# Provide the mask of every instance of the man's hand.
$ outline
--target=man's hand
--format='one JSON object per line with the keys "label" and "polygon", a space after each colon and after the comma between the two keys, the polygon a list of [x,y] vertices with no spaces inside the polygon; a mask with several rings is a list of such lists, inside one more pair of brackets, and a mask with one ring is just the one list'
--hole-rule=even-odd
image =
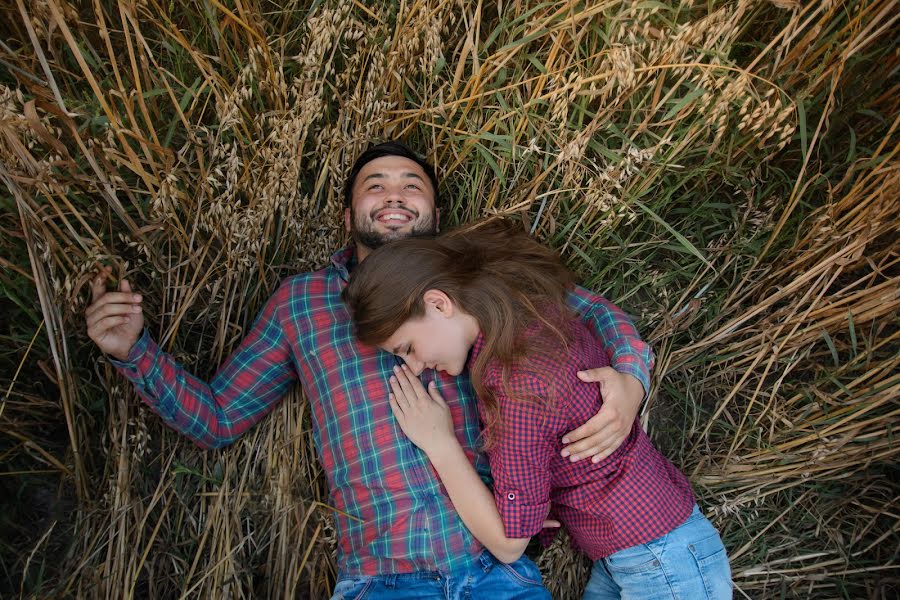
{"label": "man's hand", "polygon": [[595,464],[613,453],[629,435],[644,396],[643,385],[633,376],[618,372],[609,366],[578,372],[579,379],[586,382],[595,382],[600,384],[603,403],[598,413],[584,424],[563,437],[563,443],[567,445],[562,449],[562,457],[568,457],[573,462],[590,456]]}
{"label": "man's hand", "polygon": [[419,380],[406,365],[394,368],[394,375],[390,379],[391,393],[389,399],[392,410],[401,428],[414,444],[423,450],[433,459],[434,453],[442,451],[458,443],[455,434],[449,407],[431,381],[428,391],[424,388]]}
{"label": "man's hand", "polygon": [[92,302],[85,311],[88,335],[103,352],[119,360],[126,360],[131,347],[137,342],[143,327],[143,317],[141,304],[142,298],[133,292],[129,283],[125,280],[120,280],[118,292],[107,292],[106,283],[113,268],[106,265],[91,282]]}

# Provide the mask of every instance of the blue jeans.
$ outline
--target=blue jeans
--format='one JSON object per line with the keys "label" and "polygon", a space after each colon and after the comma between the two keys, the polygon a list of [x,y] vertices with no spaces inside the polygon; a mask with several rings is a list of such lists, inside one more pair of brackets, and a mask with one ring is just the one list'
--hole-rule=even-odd
{"label": "blue jeans", "polygon": [[550,595],[543,586],[540,572],[535,564],[525,556],[508,565],[499,561],[485,549],[476,559],[471,567],[448,573],[434,572],[422,572],[356,577],[339,577],[331,600],[369,600],[392,599],[429,600],[433,599],[448,600],[479,599],[504,600],[532,599],[550,600]]}
{"label": "blue jeans", "polygon": [[717,531],[696,506],[684,524],[655,540],[628,548],[596,561],[582,600],[605,600],[609,599],[638,600],[723,600],[732,598],[731,572],[725,549]]}

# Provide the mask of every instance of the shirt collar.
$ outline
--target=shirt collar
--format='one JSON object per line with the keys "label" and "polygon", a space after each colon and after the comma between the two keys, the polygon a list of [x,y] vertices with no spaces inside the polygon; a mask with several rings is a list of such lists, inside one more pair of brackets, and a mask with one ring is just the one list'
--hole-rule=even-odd
{"label": "shirt collar", "polygon": [[331,263],[341,277],[345,282],[349,280],[349,274],[357,264],[356,251],[355,246],[351,244],[335,252],[331,257]]}
{"label": "shirt collar", "polygon": [[485,338],[483,332],[479,332],[472,346],[466,365],[466,369],[470,371],[474,364],[478,355],[480,354],[485,344]]}

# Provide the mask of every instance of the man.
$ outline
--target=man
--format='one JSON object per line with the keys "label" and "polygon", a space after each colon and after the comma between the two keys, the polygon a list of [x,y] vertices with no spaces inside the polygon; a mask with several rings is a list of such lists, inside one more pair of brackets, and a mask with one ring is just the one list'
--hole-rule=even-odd
{"label": "man", "polygon": [[[460,521],[423,454],[402,433],[387,402],[390,376],[399,359],[376,348],[364,346],[355,339],[351,317],[339,298],[353,267],[379,245],[398,239],[436,234],[439,216],[437,182],[433,168],[403,145],[393,142],[372,147],[356,160],[345,187],[345,226],[355,244],[336,252],[327,268],[287,278],[265,305],[248,335],[207,385],[186,371],[169,355],[161,351],[143,328],[141,298],[124,279],[115,293],[105,291],[110,268],[104,268],[92,283],[93,301],[86,312],[89,335],[136,388],[143,400],[171,426],[205,449],[229,444],[270,411],[294,382],[299,380],[311,402],[318,455],[328,476],[338,538],[339,576],[334,598],[355,598],[365,590],[372,597],[456,598],[463,596],[509,598],[548,598],[535,565],[525,557],[507,566],[484,551]],[[579,289],[570,297],[609,353],[614,369],[599,369],[583,374],[583,378],[602,384],[605,406],[595,418],[566,437],[573,443],[562,452],[573,460],[589,456],[599,459],[612,452],[629,432],[648,384],[651,353],[622,312],[601,298]],[[424,370],[422,379],[435,381],[452,412],[457,435],[470,460],[486,479],[489,475],[486,459],[476,450],[480,424],[469,377]],[[422,365],[410,365],[418,373]]]}

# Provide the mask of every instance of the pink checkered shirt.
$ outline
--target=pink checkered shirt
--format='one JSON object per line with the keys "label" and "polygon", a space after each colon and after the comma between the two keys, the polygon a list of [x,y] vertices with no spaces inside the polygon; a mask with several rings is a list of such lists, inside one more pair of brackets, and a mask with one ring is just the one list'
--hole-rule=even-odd
{"label": "pink checkered shirt", "polygon": [[[508,537],[526,538],[540,533],[544,518],[558,519],[567,528],[576,547],[595,560],[626,548],[658,538],[683,523],[692,511],[695,502],[688,479],[653,446],[637,419],[624,443],[611,456],[596,464],[584,459],[573,463],[560,455],[563,435],[581,425],[598,411],[602,403],[599,386],[577,380],[576,371],[609,365],[607,355],[583,323],[572,318],[566,361],[546,351],[534,351],[522,366],[511,369],[509,381],[512,397],[503,391],[500,365],[495,361],[486,368],[485,384],[495,395],[499,406],[501,423],[495,444],[487,451],[494,480],[494,495]],[[484,338],[480,335],[469,358],[469,369],[484,345]],[[552,532],[545,529],[540,540],[546,544],[552,539]],[[535,326],[528,337],[542,334]]]}

